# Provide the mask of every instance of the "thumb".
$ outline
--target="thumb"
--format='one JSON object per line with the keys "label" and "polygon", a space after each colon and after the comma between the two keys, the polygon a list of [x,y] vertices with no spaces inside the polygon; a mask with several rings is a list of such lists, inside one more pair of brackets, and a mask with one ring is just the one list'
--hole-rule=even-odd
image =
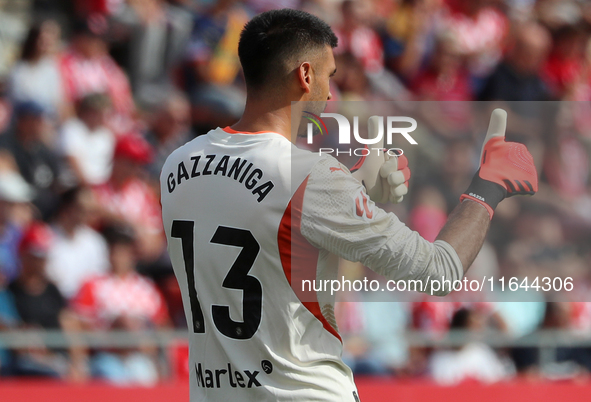
{"label": "thumb", "polygon": [[[484,140],[483,151],[489,141],[494,138],[501,137],[505,137],[506,126],[507,122],[507,113],[504,109],[496,108],[492,112],[486,136]],[[481,159],[482,161],[483,152],[481,152]]]}

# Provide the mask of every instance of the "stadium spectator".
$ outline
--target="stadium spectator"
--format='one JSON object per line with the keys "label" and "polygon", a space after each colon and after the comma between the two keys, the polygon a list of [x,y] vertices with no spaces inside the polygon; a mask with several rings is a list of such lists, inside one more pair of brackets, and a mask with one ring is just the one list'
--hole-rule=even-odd
{"label": "stadium spectator", "polygon": [[21,176],[14,172],[7,171],[5,172],[0,172],[0,276],[8,282],[14,280],[18,276],[20,269],[20,263],[18,255],[18,246],[23,232],[15,218],[18,214],[15,210],[21,204],[27,203],[31,201],[33,197],[33,189],[23,180]]}
{"label": "stadium spectator", "polygon": [[[116,329],[136,332],[152,328],[159,328],[168,325],[167,308],[161,295],[153,283],[135,272],[136,265],[135,236],[131,227],[119,225],[106,228],[104,232],[109,248],[111,269],[109,273],[89,279],[82,287],[72,303],[73,309],[80,317],[86,327],[92,330],[101,329]],[[155,360],[156,349],[145,345],[138,349],[124,350],[119,353],[105,350],[98,351],[91,359],[91,370],[94,377],[103,378],[114,383],[121,384],[138,383],[146,385],[155,383],[158,379],[158,372]]]}
{"label": "stadium spectator", "polygon": [[87,225],[89,212],[93,209],[94,199],[90,189],[83,187],[75,187],[68,190],[61,195],[57,212],[52,227],[54,235],[52,246],[48,253],[47,270],[48,277],[53,281],[66,299],[70,299],[76,295],[83,283],[93,276],[105,274],[108,269],[108,251],[107,246],[102,236]]}
{"label": "stadium spectator", "polygon": [[58,154],[45,144],[47,128],[46,111],[42,106],[32,100],[16,104],[15,110],[16,120],[14,130],[10,135],[0,137],[0,147],[9,153],[22,177],[37,191],[33,202],[39,209],[44,217],[48,216],[56,202],[56,193],[61,186],[61,169]]}
{"label": "stadium spectator", "polygon": [[145,139],[140,134],[132,133],[119,137],[115,147],[113,165],[111,176],[107,182],[94,188],[97,201],[98,213],[101,225],[124,223],[132,226],[138,237],[138,247],[141,261],[150,262],[162,255],[165,243],[162,231],[162,226],[159,203],[155,193],[145,179],[144,167],[153,160],[153,151]]}
{"label": "stadium spectator", "polygon": [[351,365],[355,375],[384,375],[401,374],[408,368],[409,358],[408,344],[404,337],[404,331],[408,328],[409,316],[409,308],[408,303],[392,300],[386,301],[373,298],[371,294],[357,295],[344,294],[347,300],[337,302],[335,306],[335,312],[339,328],[344,337],[345,348],[344,353],[344,360]]}
{"label": "stadium spectator", "polygon": [[551,95],[540,74],[543,65],[550,49],[551,38],[546,28],[534,22],[529,22],[515,27],[507,55],[487,80],[479,96],[480,100],[529,101],[542,101],[551,99]]}
{"label": "stadium spectator", "polygon": [[11,99],[16,102],[35,101],[43,107],[53,122],[57,124],[64,116],[66,112],[64,89],[57,56],[60,46],[60,27],[55,21],[47,20],[37,25],[31,26],[22,48],[20,61],[12,68],[9,79],[9,89]]}
{"label": "stadium spectator", "polygon": [[[466,380],[471,379],[487,383],[491,383],[510,378],[513,373],[510,364],[499,357],[492,348],[481,342],[474,340],[455,350],[434,352],[430,365],[433,378],[439,383],[445,385],[454,385]],[[450,330],[464,330],[473,333],[481,332],[484,328],[484,317],[476,310],[462,308],[455,312],[451,321]]]}
{"label": "stadium spectator", "polygon": [[427,0],[402,0],[387,17],[383,39],[386,64],[391,70],[406,80],[416,74],[421,69],[432,53],[433,42],[440,11],[437,1]]}
{"label": "stadium spectator", "polygon": [[370,346],[363,334],[365,324],[361,305],[356,294],[344,294],[339,302],[335,304],[335,318],[339,323],[339,329],[343,337],[346,341],[346,346],[343,350],[343,360],[347,362],[352,371],[356,374],[365,375],[382,374],[387,371],[379,365],[372,362],[368,357]]}
{"label": "stadium spectator", "polygon": [[457,41],[449,32],[441,32],[436,38],[434,53],[427,67],[419,71],[414,77],[410,85],[418,100],[425,101],[436,101],[422,104],[423,114],[435,136],[445,141],[452,141],[459,138],[471,138],[473,130],[472,123],[474,112],[472,105],[468,101],[473,100],[472,88],[469,74],[465,67],[464,58],[459,52]]}
{"label": "stadium spectator", "polygon": [[469,71],[473,79],[472,83],[475,93],[480,90],[484,80],[494,69],[502,57],[502,49],[509,25],[505,16],[495,7],[490,5],[487,0],[445,0],[446,9],[441,13],[440,28],[451,33],[457,42],[458,52],[466,58]]}
{"label": "stadium spectator", "polygon": [[[586,375],[591,369],[591,348],[578,346],[580,347],[560,347],[556,349],[556,360],[559,364],[554,369],[558,371],[563,375],[568,376]],[[576,328],[575,324],[576,310],[581,307],[581,303],[563,302],[548,302],[546,305],[546,314],[541,328],[556,330],[572,330]]]}
{"label": "stadium spectator", "polygon": [[60,329],[59,318],[67,303],[54,283],[50,281],[46,274],[46,262],[53,238],[53,233],[44,223],[33,223],[26,230],[19,244],[19,252],[22,264],[21,271],[18,277],[10,284],[9,288],[14,296],[18,312],[24,323],[47,329]]}
{"label": "stadium spectator", "polygon": [[195,83],[204,82],[223,86],[232,84],[239,74],[240,67],[238,59],[237,48],[239,34],[248,19],[248,11],[235,1],[227,0],[222,0],[214,3],[201,14],[197,14],[188,48],[188,57],[193,69],[191,76]]}
{"label": "stadium spectator", "polygon": [[373,91],[380,94],[388,100],[406,99],[407,95],[406,90],[395,76],[385,69],[384,60],[384,54],[382,42],[378,34],[368,21],[370,13],[368,9],[369,4],[355,0],[346,0],[341,3],[341,13],[342,19],[341,23],[334,31],[338,38],[338,45],[334,51],[335,57],[347,53],[352,54],[361,64]]}
{"label": "stadium spectator", "polygon": [[[55,284],[49,280],[45,271],[48,253],[52,245],[53,235],[50,229],[44,224],[40,222],[34,222],[25,231],[19,245],[19,253],[22,264],[21,272],[17,278],[11,282],[8,288],[14,298],[15,305],[22,324],[28,328],[55,330],[62,329],[66,331],[73,330],[76,325],[75,321],[67,308],[67,303]],[[73,345],[69,349],[69,357],[65,354],[65,350],[52,350],[45,347],[42,341],[31,339],[32,343],[28,349],[15,355],[11,370],[14,375],[42,375],[56,377],[68,377],[73,378],[79,376],[78,370],[84,365],[77,347]]]}
{"label": "stadium spectator", "polygon": [[[587,347],[559,347],[555,349],[555,360],[553,364],[546,367],[547,371],[541,373],[540,360],[542,355],[540,348],[530,347],[517,347],[510,350],[518,372],[525,373],[534,378],[538,378],[543,375],[556,376],[563,378],[585,378],[591,368],[591,350]],[[586,327],[584,315],[588,317],[587,302],[547,302],[542,312],[543,323],[538,328],[542,330],[565,331],[564,332],[582,330]]]}
{"label": "stadium spectator", "polygon": [[75,23],[73,28],[74,34],[69,48],[61,57],[61,71],[65,86],[66,99],[72,104],[93,93],[105,93],[110,97],[114,110],[114,114],[109,120],[112,129],[117,132],[129,130],[133,123],[132,118],[135,111],[135,107],[128,79],[123,71],[108,54],[108,45],[104,38],[108,30],[108,21],[100,15],[93,15],[86,20],[82,20]]}
{"label": "stadium spectator", "polygon": [[62,151],[77,183],[81,185],[99,185],[105,183],[111,174],[112,162],[115,144],[115,136],[106,124],[107,118],[110,108],[110,101],[107,95],[101,94],[90,94],[83,97],[77,104],[77,117],[73,117],[64,123],[61,128],[61,145]]}
{"label": "stadium spectator", "polygon": [[[382,101],[391,100],[392,94],[396,94],[397,99],[402,100],[408,100],[412,99],[412,95],[404,85],[393,77],[388,76],[393,79],[388,81],[389,91],[385,92],[376,87],[376,86],[365,72],[361,61],[348,51],[335,57],[335,61],[337,66],[337,72],[331,85],[331,93],[333,93],[333,100],[344,101]],[[362,105],[358,102],[355,106],[359,107]]]}
{"label": "stadium spectator", "polygon": [[418,100],[445,101],[467,101],[472,100],[471,88],[469,80],[469,76],[463,65],[463,59],[459,52],[457,43],[453,36],[449,33],[442,32],[437,38],[434,53],[428,67],[419,71],[411,84],[411,87],[417,96]]}
{"label": "stadium spectator", "polygon": [[128,73],[135,97],[139,104],[149,106],[153,104],[155,99],[160,99],[173,85],[173,72],[184,55],[187,42],[192,29],[192,14],[163,0],[131,0],[114,16],[115,29],[118,34],[116,40],[117,50],[121,57],[122,64]]}
{"label": "stadium spectator", "polygon": [[150,144],[155,152],[154,160],[148,165],[148,171],[153,179],[158,180],[164,162],[170,153],[175,149],[192,139],[194,135],[190,127],[190,105],[185,95],[178,91],[173,92],[168,92],[166,99],[159,104],[151,114],[150,128],[146,135],[146,139]]}
{"label": "stadium spectator", "polygon": [[[54,366],[61,366],[59,360],[54,360],[53,356],[49,355],[42,345],[37,339],[29,338],[30,343],[29,347],[17,350],[12,350],[4,349],[0,344],[0,377],[5,376],[11,376],[60,377],[59,370]],[[13,295],[7,288],[7,284],[4,278],[0,272],[0,333],[15,332],[23,328],[20,316],[19,316]]]}
{"label": "stadium spectator", "polygon": [[334,58],[337,66],[337,73],[335,74],[334,81],[336,84],[336,90],[339,94],[339,100],[346,101],[357,101],[370,100],[375,96],[372,90],[362,64],[351,52],[345,52]]}
{"label": "stadium spectator", "polygon": [[239,63],[237,51],[239,35],[244,25],[248,20],[250,12],[239,2],[228,0],[220,0],[210,5],[202,12],[196,15],[191,36],[186,50],[185,75],[185,88],[190,98],[193,109],[193,120],[196,132],[203,132],[204,127],[224,126],[232,123],[237,120],[244,108],[245,97],[243,87],[235,84],[241,80]]}
{"label": "stadium spectator", "polygon": [[365,71],[370,74],[376,74],[381,72],[384,68],[384,62],[383,47],[380,38],[375,30],[369,25],[365,21],[362,11],[364,4],[358,1],[352,0],[344,0],[341,5],[341,10],[342,22],[339,27],[334,30],[338,38],[338,45],[335,49],[335,55],[349,52],[359,59]]}
{"label": "stadium spectator", "polygon": [[565,26],[558,30],[554,35],[552,48],[542,70],[542,76],[553,96],[558,99],[561,98],[575,90],[574,85],[578,84],[579,78],[583,72],[586,34],[575,26]]}

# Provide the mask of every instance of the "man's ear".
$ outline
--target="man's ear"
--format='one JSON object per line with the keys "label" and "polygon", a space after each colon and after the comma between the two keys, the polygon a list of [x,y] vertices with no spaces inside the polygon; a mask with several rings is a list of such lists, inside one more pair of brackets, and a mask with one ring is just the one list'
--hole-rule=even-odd
{"label": "man's ear", "polygon": [[312,68],[310,62],[302,62],[297,70],[298,79],[301,89],[308,93],[311,91],[312,72]]}

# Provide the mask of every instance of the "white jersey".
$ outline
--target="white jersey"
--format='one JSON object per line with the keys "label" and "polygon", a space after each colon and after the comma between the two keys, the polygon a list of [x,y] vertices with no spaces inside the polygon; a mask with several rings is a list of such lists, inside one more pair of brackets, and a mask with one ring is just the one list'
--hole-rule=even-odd
{"label": "white jersey", "polygon": [[306,278],[322,280],[337,278],[337,255],[352,261],[358,261],[391,279],[425,279],[430,275],[443,275],[451,279],[460,279],[463,271],[458,256],[450,245],[441,241],[430,243],[411,231],[393,215],[378,208],[368,198],[363,187],[336,159],[298,149],[280,134],[267,132],[252,134],[217,128],[174,151],[164,165],[161,177],[163,219],[171,260],[181,289],[190,335],[190,377],[191,401],[358,401],[351,371],[341,360],[342,344],[333,315],[334,298],[326,292],[301,293],[293,282]]}

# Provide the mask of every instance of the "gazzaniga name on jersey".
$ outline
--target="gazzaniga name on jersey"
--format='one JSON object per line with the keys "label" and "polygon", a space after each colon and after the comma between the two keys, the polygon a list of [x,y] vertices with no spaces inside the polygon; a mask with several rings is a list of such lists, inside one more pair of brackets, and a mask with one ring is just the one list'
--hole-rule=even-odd
{"label": "gazzaniga name on jersey", "polygon": [[260,387],[261,383],[257,379],[257,377],[260,372],[255,370],[252,371],[248,370],[233,370],[232,366],[229,362],[227,365],[227,369],[211,369],[203,368],[201,363],[195,364],[197,383],[198,386],[204,388],[219,388],[228,385],[233,388],[239,387],[244,388]]}
{"label": "gazzaniga name on jersey", "polygon": [[[257,186],[263,177],[263,173],[261,169],[255,167],[245,159],[237,158],[233,159],[228,155],[224,155],[219,158],[217,154],[205,155],[202,161],[201,155],[191,156],[188,162],[182,161],[178,164],[176,172],[170,172],[167,177],[167,185],[169,193],[173,192],[177,186],[188,180],[198,177],[211,175],[218,176],[224,176],[235,180],[244,185],[246,189],[250,190],[253,195],[258,196],[256,201],[261,202],[275,186],[271,180]],[[186,169],[188,165],[190,169]]]}

